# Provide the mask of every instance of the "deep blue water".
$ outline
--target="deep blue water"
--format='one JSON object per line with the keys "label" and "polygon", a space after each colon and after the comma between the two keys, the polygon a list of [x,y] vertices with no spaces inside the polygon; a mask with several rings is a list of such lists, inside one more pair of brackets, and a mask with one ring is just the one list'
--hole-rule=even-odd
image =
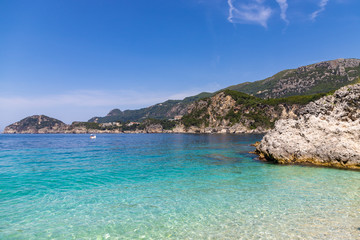
{"label": "deep blue water", "polygon": [[360,239],[360,172],[323,168],[295,166],[282,166],[260,162],[249,151],[254,149],[249,145],[261,139],[262,135],[209,135],[163,134],[121,134],[117,135],[97,135],[97,139],[91,140],[88,135],[0,135],[0,239]]}

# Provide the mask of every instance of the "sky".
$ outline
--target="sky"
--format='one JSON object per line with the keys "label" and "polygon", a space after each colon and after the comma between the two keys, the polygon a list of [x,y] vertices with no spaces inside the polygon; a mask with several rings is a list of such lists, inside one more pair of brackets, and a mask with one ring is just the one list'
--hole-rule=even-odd
{"label": "sky", "polygon": [[179,99],[206,91],[214,91],[239,83],[264,79],[282,70],[339,58],[360,58],[360,1],[354,0],[147,0],[0,0],[0,132],[5,126],[29,116],[41,113],[68,123],[74,121],[86,121],[94,116],[104,116],[112,109],[136,109],[149,106],[170,99]]}

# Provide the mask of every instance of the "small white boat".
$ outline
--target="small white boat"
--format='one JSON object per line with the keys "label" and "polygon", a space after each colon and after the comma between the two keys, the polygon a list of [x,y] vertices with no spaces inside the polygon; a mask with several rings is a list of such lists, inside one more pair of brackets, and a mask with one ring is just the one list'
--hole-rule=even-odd
{"label": "small white boat", "polygon": [[92,134],[90,135],[90,139],[96,139],[96,135]]}

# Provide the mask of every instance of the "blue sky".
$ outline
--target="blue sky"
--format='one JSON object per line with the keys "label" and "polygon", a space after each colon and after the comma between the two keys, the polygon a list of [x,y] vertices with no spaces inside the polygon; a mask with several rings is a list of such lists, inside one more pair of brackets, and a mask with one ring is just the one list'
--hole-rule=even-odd
{"label": "blue sky", "polygon": [[77,120],[85,121],[94,116],[103,116],[113,108],[134,109],[151,105],[169,99],[179,99],[205,91],[213,91],[238,83],[263,79],[283,70],[326,60],[341,58],[360,58],[360,1],[354,0],[142,0],[31,0],[2,0],[0,5],[0,129],[29,115],[45,114],[68,123]]}

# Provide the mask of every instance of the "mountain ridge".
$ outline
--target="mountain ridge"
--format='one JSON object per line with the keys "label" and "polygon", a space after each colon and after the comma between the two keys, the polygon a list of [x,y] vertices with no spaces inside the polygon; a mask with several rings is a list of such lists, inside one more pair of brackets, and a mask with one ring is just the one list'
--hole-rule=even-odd
{"label": "mountain ridge", "polygon": [[345,59],[340,57],[339,59],[324,61],[303,66],[293,69],[289,69],[283,70],[265,79],[252,82],[246,82],[224,88],[213,93],[203,92],[197,95],[184,98],[183,100],[170,100],[147,107],[135,110],[128,110],[122,111],[118,109],[113,109],[106,117],[93,117],[87,121],[92,122],[103,123],[120,121],[124,122],[129,121],[140,121],[147,118],[166,119],[171,119],[177,116],[187,114],[190,104],[198,100],[213,96],[222,91],[229,89],[255,96],[261,98],[277,98],[301,95],[308,95],[321,93],[325,93],[336,90],[346,85],[354,83],[360,80],[360,59],[352,58]]}
{"label": "mountain ridge", "polygon": [[336,90],[343,86],[353,83],[359,79],[360,75],[360,59],[352,58],[345,59],[340,58],[334,60],[324,61],[292,69],[283,70],[265,79],[252,82],[247,82],[225,88],[242,92],[262,98],[275,98],[292,96],[297,95],[307,95],[327,92]]}

